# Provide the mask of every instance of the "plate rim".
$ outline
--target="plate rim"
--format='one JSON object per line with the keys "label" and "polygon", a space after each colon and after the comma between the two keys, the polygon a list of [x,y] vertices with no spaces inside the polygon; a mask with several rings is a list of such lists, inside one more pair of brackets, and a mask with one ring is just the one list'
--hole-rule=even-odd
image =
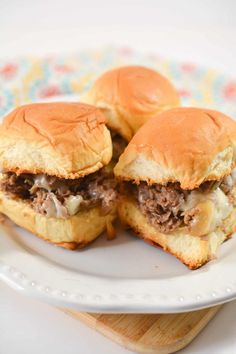
{"label": "plate rim", "polygon": [[110,313],[180,313],[199,310],[210,307],[226,303],[231,301],[236,300],[236,289],[228,288],[231,291],[226,291],[224,295],[217,297],[215,292],[213,291],[211,296],[205,299],[203,298],[195,298],[195,302],[192,300],[186,302],[184,298],[180,297],[170,304],[170,302],[160,302],[161,294],[158,303],[150,294],[146,294],[140,297],[139,301],[134,301],[134,294],[123,295],[123,299],[117,294],[115,298],[105,299],[100,295],[93,295],[83,299],[84,295],[75,296],[65,291],[49,288],[44,284],[32,280],[16,268],[2,262],[0,262],[0,279],[5,283],[15,290],[22,293],[27,296],[35,298],[55,306],[72,308],[81,312]]}
{"label": "plate rim", "polygon": [[[233,264],[226,262],[226,271],[227,277],[221,277],[223,280],[218,287],[213,283],[206,292],[209,272],[201,269],[193,271],[185,275],[168,279],[158,279],[157,283],[154,278],[146,279],[120,279],[109,277],[102,277],[75,272],[56,263],[52,263],[36,252],[30,252],[14,238],[8,228],[1,226],[0,251],[0,279],[16,290],[22,292],[26,295],[57,306],[74,308],[79,311],[110,313],[174,313],[192,311],[214,306],[236,299],[236,280],[230,278],[228,270]],[[189,294],[182,293],[182,288],[187,276],[189,288],[197,281],[205,282],[203,289]],[[221,268],[222,262],[216,262],[211,269],[216,276],[218,271]],[[176,292],[175,296],[166,296],[166,291]],[[13,236],[18,236],[16,231]],[[44,275],[47,271],[46,279]],[[197,278],[193,276],[197,273]],[[140,292],[140,288],[145,290]]]}

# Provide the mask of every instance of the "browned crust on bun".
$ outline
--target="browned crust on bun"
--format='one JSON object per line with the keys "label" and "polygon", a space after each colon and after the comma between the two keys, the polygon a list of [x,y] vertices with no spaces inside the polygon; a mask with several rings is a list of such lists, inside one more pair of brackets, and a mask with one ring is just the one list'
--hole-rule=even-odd
{"label": "browned crust on bun", "polygon": [[236,130],[236,123],[230,118],[222,113],[207,109],[182,107],[163,112],[156,117],[151,119],[143,126],[139,130],[128,145],[115,168],[115,174],[119,180],[132,180],[136,182],[145,181],[150,184],[154,183],[165,184],[169,182],[179,182],[182,189],[192,189],[196,188],[205,181],[210,180],[219,180],[230,173],[235,164]]}
{"label": "browned crust on bun", "polygon": [[97,79],[90,90],[81,98],[86,102],[93,104],[101,109],[107,117],[107,123],[108,127],[116,131],[128,141],[130,140],[135,133],[147,120],[163,111],[180,105],[180,101],[179,96],[176,90],[169,80],[154,70],[141,66],[125,66],[113,69],[106,72]]}
{"label": "browned crust on bun", "polygon": [[97,108],[86,104],[74,103],[55,102],[57,103],[39,103],[31,104],[19,107],[6,116],[0,128],[0,166],[7,171],[12,171],[18,173],[44,173],[63,178],[78,178],[96,171],[100,169],[110,161],[112,154],[112,146],[110,134],[105,125],[105,117]]}
{"label": "browned crust on bun", "polygon": [[62,242],[60,243],[54,243],[54,245],[60,247],[70,250],[76,250],[78,247],[78,243],[72,242]]}

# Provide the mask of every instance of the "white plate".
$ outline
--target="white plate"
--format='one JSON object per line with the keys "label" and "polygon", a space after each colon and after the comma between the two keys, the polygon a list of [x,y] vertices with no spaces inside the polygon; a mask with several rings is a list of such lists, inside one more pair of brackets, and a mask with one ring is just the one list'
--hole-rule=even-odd
{"label": "white plate", "polygon": [[[211,306],[229,301],[236,298],[236,279],[233,270],[236,265],[236,237],[231,239],[222,245],[217,259],[212,261],[198,270],[191,271],[175,258],[162,250],[148,245],[130,233],[119,228],[118,237],[112,241],[107,241],[105,235],[102,236],[87,248],[83,250],[69,251],[51,245],[18,227],[14,227],[9,231],[1,229],[0,246],[0,277],[16,290],[23,291],[26,295],[33,296],[57,306],[72,307],[80,311],[105,312],[167,313],[189,311]],[[79,96],[60,96],[63,101],[70,101],[77,100]]]}
{"label": "white plate", "polygon": [[[108,242],[103,235],[86,249],[73,252],[58,248],[43,241],[16,226],[10,233],[0,229],[0,278],[11,286],[27,295],[35,297],[57,306],[72,307],[80,311],[105,312],[167,313],[189,311],[211,306],[229,301],[236,298],[236,277],[234,271],[236,264],[236,238],[233,238],[222,245],[217,259],[212,261],[198,270],[191,271],[173,257],[160,249],[149,246],[129,233],[120,230],[116,239]],[[189,75],[189,68],[185,76],[182,72],[178,63],[178,69],[170,65],[174,80],[179,88],[192,88],[192,92],[185,104],[207,105],[200,93],[203,88],[208,92],[207,98],[212,92],[211,105],[216,108],[222,107],[225,112],[234,115],[235,107],[231,98],[227,100],[221,95],[228,80],[214,74],[215,81],[203,79],[208,77],[201,68]],[[75,100],[79,96],[60,96],[60,100]],[[187,95],[182,89],[182,94]]]}
{"label": "white plate", "polygon": [[236,266],[236,238],[229,240],[222,246],[217,260],[212,261],[198,270],[191,271],[173,257],[161,250],[148,245],[129,233],[121,231],[115,240],[107,241],[104,235],[86,249],[72,252],[53,246],[23,230],[15,226],[10,233],[1,229],[0,248],[0,277],[11,286],[29,296],[33,296],[57,306],[72,307],[81,311],[104,312],[113,312],[160,313],[188,311],[210,306],[232,300],[236,297],[236,282],[234,270]]}

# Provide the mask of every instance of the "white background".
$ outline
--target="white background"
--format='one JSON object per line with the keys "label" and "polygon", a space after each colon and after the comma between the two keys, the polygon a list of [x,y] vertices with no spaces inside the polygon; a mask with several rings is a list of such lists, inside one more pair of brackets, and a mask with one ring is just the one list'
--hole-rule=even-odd
{"label": "white background", "polygon": [[[62,53],[77,51],[86,47],[92,48],[110,44],[131,46],[140,50],[154,52],[168,58],[188,60],[222,70],[236,77],[236,67],[235,63],[236,53],[236,1],[232,0],[119,0],[103,0],[97,1],[93,0],[0,0],[0,58],[10,58],[27,54],[43,55],[54,52]],[[128,352],[56,309],[23,296],[0,284],[0,354],[52,353],[111,354]],[[236,302],[226,305],[198,338],[183,352],[188,353],[236,353]]]}

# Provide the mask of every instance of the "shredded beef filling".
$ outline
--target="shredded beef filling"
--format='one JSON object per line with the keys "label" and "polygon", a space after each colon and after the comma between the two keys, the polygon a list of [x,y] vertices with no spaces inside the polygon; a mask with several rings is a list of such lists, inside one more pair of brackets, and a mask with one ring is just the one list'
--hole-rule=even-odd
{"label": "shredded beef filling", "polygon": [[118,133],[115,133],[117,132],[111,130],[111,134],[113,147],[113,159],[117,161],[127,145],[127,141]]}
{"label": "shredded beef filling", "polygon": [[[169,233],[182,226],[188,226],[193,221],[194,217],[198,214],[199,210],[195,208],[185,211],[183,207],[186,200],[191,191],[181,189],[179,183],[169,183],[166,185],[161,185],[157,184],[149,185],[145,182],[141,182],[138,186],[129,182],[126,182],[125,187],[126,193],[132,194],[135,198],[142,213],[148,218],[149,222],[161,232],[165,233]],[[206,193],[219,187],[228,197],[230,202],[234,205],[236,205],[235,198],[231,193],[236,182],[236,178],[231,176],[226,177],[220,181],[212,181],[203,183],[196,191],[200,191],[202,193]]]}
{"label": "shredded beef filling", "polygon": [[150,223],[164,233],[170,232],[177,228],[183,223],[183,219],[181,207],[184,204],[186,192],[182,190],[177,184],[169,184],[164,186],[157,184],[149,186],[144,182],[137,186],[135,195],[137,199],[140,209],[143,214],[148,217]]}
{"label": "shredded beef filling", "polygon": [[67,218],[75,214],[80,210],[91,208],[97,205],[101,205],[104,216],[112,211],[117,198],[117,185],[111,172],[104,167],[102,170],[79,179],[69,180],[43,174],[38,175],[30,174],[23,174],[17,175],[12,172],[7,172],[3,174],[3,178],[1,182],[0,188],[4,191],[11,195],[11,197],[23,199],[29,203],[33,209],[40,213],[49,217]]}

